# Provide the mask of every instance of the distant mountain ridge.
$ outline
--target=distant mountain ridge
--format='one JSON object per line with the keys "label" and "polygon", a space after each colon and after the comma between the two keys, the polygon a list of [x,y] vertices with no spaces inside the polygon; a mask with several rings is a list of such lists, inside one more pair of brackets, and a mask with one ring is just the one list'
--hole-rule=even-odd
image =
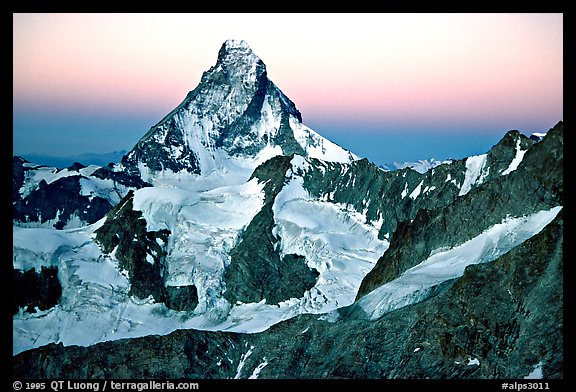
{"label": "distant mountain ridge", "polygon": [[108,153],[85,153],[77,155],[67,156],[55,156],[36,154],[26,154],[20,155],[25,159],[36,164],[41,165],[63,169],[72,165],[76,162],[82,163],[87,166],[91,165],[104,166],[111,162],[118,162],[126,154],[127,150],[121,150]]}
{"label": "distant mountain ridge", "polygon": [[402,163],[395,162],[391,163],[380,164],[378,165],[381,169],[389,171],[403,169],[408,167],[422,174],[431,169],[439,165],[451,163],[452,161],[451,159],[447,160],[439,161],[433,158],[429,159],[425,159],[416,161],[406,161]]}

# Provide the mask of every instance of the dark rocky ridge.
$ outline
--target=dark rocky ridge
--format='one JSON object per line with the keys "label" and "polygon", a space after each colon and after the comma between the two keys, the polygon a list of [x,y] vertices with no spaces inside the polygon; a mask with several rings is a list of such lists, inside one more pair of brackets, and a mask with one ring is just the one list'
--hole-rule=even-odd
{"label": "dark rocky ridge", "polygon": [[[393,311],[371,322],[356,304],[327,316],[308,315],[275,325],[264,333],[248,335],[216,332],[178,331],[168,335],[113,341],[84,348],[49,345],[14,356],[14,370],[20,377],[215,378],[247,377],[258,368],[263,378],[476,378],[523,377],[541,362],[546,377],[562,378],[563,300],[560,281],[563,266],[563,219],[561,215],[539,234],[489,264],[468,267],[463,277],[440,284],[431,299]],[[366,215],[368,221],[382,221],[379,238],[391,238],[390,247],[361,285],[359,298],[426,258],[434,248],[452,247],[475,236],[507,216],[517,216],[563,204],[563,126],[561,122],[538,144],[511,130],[488,154],[479,180],[463,197],[461,189],[466,177],[467,159],[439,166],[421,175],[410,169],[384,173],[366,160],[342,164],[309,159],[309,168],[295,174],[303,176],[304,186],[315,198],[348,205]],[[207,159],[215,147],[224,149],[229,155],[253,157],[266,144],[280,145],[284,155],[306,153],[290,129],[290,121],[302,119],[294,104],[267,78],[265,66],[246,45],[224,43],[215,66],[203,75],[201,83],[183,102],[145,135],[119,165],[110,165],[93,173],[96,178],[113,180],[116,191],[148,185],[138,177],[143,163],[152,171],[170,170],[201,174],[201,163],[191,145],[202,142]],[[257,302],[265,298],[270,305],[298,296],[314,285],[319,274],[307,267],[304,257],[295,253],[281,257],[276,246],[281,239],[274,232],[273,202],[287,180],[293,157],[280,156],[263,163],[252,175],[264,184],[264,206],[245,229],[230,254],[231,262],[225,272],[225,298],[232,302]],[[140,211],[134,211],[130,192],[108,215],[95,237],[106,254],[114,251],[120,268],[128,271],[131,295],[141,298],[151,296],[174,310],[193,311],[199,298],[195,286],[173,287],[165,285],[165,256],[170,231],[149,231]],[[72,214],[59,208],[68,198],[51,200],[52,206],[43,205],[48,185],[55,195],[68,192],[74,204],[82,176],[69,177],[39,186],[23,199],[19,192],[32,168],[17,160],[13,180],[14,211],[18,213],[30,204],[31,213],[47,207],[47,215],[61,215],[67,218],[54,224],[61,229]],[[206,140],[184,134],[189,114],[209,123]],[[251,132],[265,108],[279,126],[263,136]],[[527,151],[519,168],[506,176],[500,176],[514,158],[518,146]],[[80,203],[69,211],[91,208]],[[79,173],[81,163],[68,169]],[[24,305],[33,306],[35,298]]]}
{"label": "dark rocky ridge", "polygon": [[[246,335],[220,332],[178,331],[166,336],[153,336],[102,343],[88,348],[49,345],[14,356],[14,372],[22,377],[231,378],[237,375],[239,361],[244,357],[245,365],[239,376],[247,378],[257,366],[267,363],[260,371],[260,378],[523,378],[541,363],[545,378],[562,378],[563,306],[562,280],[563,266],[563,213],[540,233],[491,263],[468,267],[463,277],[445,284],[429,300],[389,312],[376,321],[368,321],[356,305],[340,310],[338,322],[327,322],[317,315],[306,315],[275,325],[263,333]],[[558,123],[545,140],[531,146],[517,170],[505,176],[491,169],[492,176],[463,196],[458,196],[459,187],[446,180],[448,173],[463,180],[464,162],[437,167],[422,175],[410,169],[393,173],[377,172],[367,160],[345,165],[314,161],[305,175],[305,187],[336,202],[354,203],[360,194],[409,199],[407,209],[400,209],[408,217],[412,208],[425,205],[425,198],[402,198],[397,195],[409,181],[409,191],[424,179],[432,179],[450,195],[444,200],[435,200],[439,208],[417,209],[412,222],[399,219],[389,247],[399,263],[389,268],[377,267],[389,275],[372,283],[374,287],[396,276],[441,245],[454,243],[478,234],[482,227],[499,221],[508,214],[519,215],[563,204],[563,123]],[[264,207],[246,230],[235,250],[234,263],[230,265],[225,297],[231,301],[257,301],[265,297],[271,303],[278,283],[288,287],[298,276],[278,275],[266,282],[258,272],[262,269],[272,271],[279,265],[273,246],[279,239],[272,234],[273,220],[271,205],[286,181],[292,157],[279,156],[259,166],[252,176],[266,183]],[[146,223],[132,208],[129,196],[110,215],[106,249],[113,249],[121,235],[131,241],[135,232],[140,243],[147,240]],[[194,289],[175,288],[169,295],[157,278],[158,298],[176,309],[191,309],[181,297],[193,296]],[[502,172],[514,156],[515,143],[503,144],[499,155],[490,151]],[[143,262],[148,249],[132,250],[126,245],[127,264]],[[369,210],[373,199],[364,198],[353,208]],[[294,255],[289,267],[305,266],[305,261]],[[260,255],[261,263],[253,263],[253,251],[264,249]],[[156,279],[154,273],[140,285],[145,289]],[[355,170],[358,176],[355,184],[350,174]],[[305,285],[294,292],[298,296],[306,289]],[[310,285],[314,285],[315,277],[312,270]],[[86,365],[77,367],[81,357]]]}
{"label": "dark rocky ridge", "polygon": [[487,163],[490,168],[488,175],[488,180],[496,177],[506,169],[515,156],[517,146],[522,150],[528,150],[534,143],[534,141],[524,135],[520,134],[517,130],[511,130],[505,134],[505,136],[494,146],[490,150],[487,154]]}
{"label": "dark rocky ridge", "polygon": [[[304,186],[312,196],[336,203],[342,203],[366,214],[368,223],[383,219],[378,238],[390,237],[400,223],[414,220],[420,210],[435,210],[448,206],[457,199],[465,179],[466,170],[466,159],[456,160],[450,163],[439,165],[422,174],[410,168],[392,171],[383,171],[366,159],[358,160],[347,164],[309,159],[313,163],[303,174]],[[502,173],[510,164],[515,157],[517,143],[524,150],[528,149],[534,142],[517,131],[510,131],[487,153],[485,172],[483,183],[500,178]],[[409,197],[418,186],[420,187],[419,197]],[[479,187],[481,183],[472,185],[472,189]],[[557,126],[562,127],[561,123]]]}
{"label": "dark rocky ridge", "polygon": [[[375,222],[382,218],[382,225],[379,232],[380,239],[392,234],[399,222],[413,219],[417,212],[422,208],[447,205],[457,197],[460,188],[452,181],[446,181],[448,174],[461,184],[464,178],[465,168],[463,160],[439,166],[425,173],[421,174],[410,168],[389,172],[382,171],[377,166],[365,159],[359,160],[349,164],[327,162],[311,159],[313,165],[304,174],[304,186],[313,196],[349,206],[360,212],[365,212],[368,222]],[[432,190],[426,193],[427,197],[418,197],[414,199],[408,196],[421,183],[422,191],[427,187]]]}
{"label": "dark rocky ridge", "polygon": [[[115,255],[119,262],[118,269],[127,270],[130,282],[130,294],[142,299],[152,296],[157,302],[163,302],[171,309],[192,311],[198,303],[197,291],[195,286],[169,287],[165,285],[165,267],[166,247],[170,230],[148,231],[145,219],[141,217],[143,212],[133,210],[133,191],[129,191],[122,201],[108,213],[106,221],[96,232],[96,240],[100,245],[105,253],[110,253],[115,250]],[[151,257],[152,262],[148,261]]]}
{"label": "dark rocky ridge", "polygon": [[138,176],[134,176],[129,174],[125,171],[121,170],[115,170],[115,164],[109,162],[109,164],[98,169],[91,176],[102,179],[109,179],[113,180],[113,185],[116,190],[117,188],[117,184],[119,184],[132,189],[139,189],[150,186],[152,185],[144,181]]}
{"label": "dark rocky ridge", "polygon": [[114,205],[110,200],[98,195],[83,195],[81,191],[82,187],[80,181],[94,178],[112,180],[112,186],[119,199],[123,197],[128,189],[137,189],[151,185],[123,171],[115,171],[112,163],[107,166],[98,169],[88,176],[82,175],[79,171],[86,166],[81,163],[76,162],[67,168],[69,174],[48,183],[43,179],[27,194],[23,196],[20,191],[34,171],[42,169],[51,169],[54,174],[64,171],[39,165],[34,165],[21,157],[13,156],[13,176],[12,181],[13,193],[12,197],[13,207],[13,222],[18,225],[43,224],[49,221],[54,221],[52,226],[57,229],[63,229],[72,217],[76,217],[81,224],[86,225],[94,223],[106,215]]}
{"label": "dark rocky ridge", "polygon": [[[143,169],[147,175],[163,171],[184,172],[200,175],[221,163],[218,157],[225,156],[254,159],[267,146],[280,147],[283,155],[288,156],[292,154],[307,155],[307,147],[315,147],[327,141],[306,129],[300,131],[308,134],[304,145],[296,138],[291,123],[301,124],[302,117],[295,104],[269,79],[264,62],[242,41],[227,40],[221,47],[216,64],[203,74],[200,82],[179,105],[148,131],[122,159],[121,163],[127,173],[138,176]],[[264,130],[258,128],[264,124],[268,127]],[[351,161],[354,156],[347,152]]]}
{"label": "dark rocky ridge", "polygon": [[[357,295],[357,299],[379,286],[396,278],[403,272],[427,258],[434,249],[456,246],[476,236],[489,227],[500,222],[507,216],[522,216],[563,204],[563,123],[560,122],[549,132],[544,140],[534,145],[526,152],[523,160],[516,170],[504,176],[500,175],[486,181],[465,195],[455,198],[453,202],[443,207],[431,210],[423,208],[418,210],[412,221],[404,221],[399,224],[392,237],[389,248],[363,280]],[[488,156],[499,156],[491,151]],[[501,165],[502,171],[507,165]],[[495,148],[501,147],[500,142]]]}
{"label": "dark rocky ridge", "polygon": [[93,196],[81,195],[80,179],[86,177],[79,175],[68,177],[64,177],[47,184],[45,180],[40,181],[38,188],[34,190],[23,199],[13,201],[13,220],[24,223],[33,222],[43,223],[53,220],[57,221],[52,225],[57,229],[63,229],[72,216],[76,215],[81,221],[91,224],[102,218],[112,207],[109,201],[99,196]]}
{"label": "dark rocky ridge", "polygon": [[230,252],[231,261],[224,275],[226,286],[224,297],[233,304],[239,301],[247,303],[252,302],[259,302],[264,298],[268,304],[277,304],[282,301],[292,298],[301,298],[304,292],[314,286],[319,275],[317,271],[308,267],[303,256],[291,254],[281,257],[275,245],[282,239],[272,233],[274,227],[273,206],[275,197],[281,190],[286,181],[286,173],[291,166],[292,157],[278,156],[265,162],[254,171],[252,178],[257,178],[261,183],[265,183],[264,189],[265,195],[264,205],[241,235],[240,242]]}
{"label": "dark rocky ridge", "polygon": [[[186,139],[186,130],[182,128],[182,122],[192,113],[212,122],[212,140],[201,141],[209,148],[222,148],[232,156],[244,156],[253,157],[268,144],[281,146],[285,156],[294,153],[303,154],[304,150],[296,141],[287,119],[292,116],[301,122],[301,115],[292,101],[287,97],[268,79],[265,65],[246,44],[231,43],[227,41],[220,48],[216,64],[203,74],[199,85],[187,94],[183,102],[149,130],[133,149],[122,158],[122,163],[129,174],[139,175],[139,163],[143,163],[153,172],[168,170],[175,172],[185,171],[195,174],[201,174],[199,158]],[[262,138],[250,132],[251,127],[261,119],[261,114],[266,95],[276,103],[281,120],[280,128],[271,140],[267,136]],[[229,104],[228,100],[233,101],[236,111],[222,109],[221,105]],[[243,138],[245,142],[240,145],[234,143],[239,138]],[[244,107],[243,112],[237,112],[238,108]],[[254,80],[246,76],[254,74]]]}
{"label": "dark rocky ridge", "polygon": [[20,188],[24,185],[25,179],[25,172],[31,169],[24,166],[25,163],[29,163],[27,160],[19,156],[13,156],[12,163],[12,191],[13,189],[12,198],[12,202],[21,201]]}
{"label": "dark rocky ridge", "polygon": [[[255,334],[240,334],[191,330],[181,330],[166,336],[153,336],[102,343],[89,347],[65,347],[53,344],[13,356],[13,376],[18,379],[41,378],[191,378],[195,379],[249,377],[259,364],[268,363],[260,369],[259,378],[420,378],[484,378],[521,379],[529,374],[540,362],[545,379],[563,378],[563,218],[561,212],[554,221],[538,234],[491,263],[471,266],[466,269],[464,275],[443,292],[426,301],[393,311],[374,321],[365,320],[354,312],[343,313],[337,322],[324,321],[317,315],[303,315],[276,325],[264,332]],[[246,360],[242,369],[237,375],[240,358]]]}

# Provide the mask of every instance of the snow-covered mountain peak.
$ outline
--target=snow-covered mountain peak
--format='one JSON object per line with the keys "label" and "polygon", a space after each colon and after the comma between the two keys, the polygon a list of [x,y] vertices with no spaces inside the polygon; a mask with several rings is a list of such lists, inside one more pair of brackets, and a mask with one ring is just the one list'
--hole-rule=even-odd
{"label": "snow-covered mountain peak", "polygon": [[233,39],[227,39],[222,45],[218,54],[218,62],[223,65],[242,64],[255,64],[261,62],[260,58],[254,53],[246,41]]}
{"label": "snow-covered mountain peak", "polygon": [[150,130],[121,161],[130,174],[137,175],[154,184],[158,178],[177,173],[187,176],[191,174],[205,176],[217,172],[230,172],[232,167],[248,167],[248,175],[259,164],[273,156],[294,154],[332,161],[348,162],[358,158],[302,124],[302,118],[294,103],[267,77],[265,64],[251,49],[244,40],[227,40],[220,48],[216,64],[203,74],[200,84],[186,96],[183,102]]}
{"label": "snow-covered mountain peak", "polygon": [[216,78],[218,82],[226,82],[241,91],[247,88],[252,88],[251,94],[255,92],[256,84],[257,80],[263,76],[265,76],[266,70],[265,66],[261,59],[256,55],[245,41],[229,39],[223,43],[219,51],[216,65],[211,68],[205,75],[205,77]]}
{"label": "snow-covered mountain peak", "polygon": [[227,39],[224,43],[222,47],[228,50],[231,49],[237,49],[237,48],[245,50],[250,50],[250,48],[246,41],[244,40],[233,39],[231,38],[232,39]]}

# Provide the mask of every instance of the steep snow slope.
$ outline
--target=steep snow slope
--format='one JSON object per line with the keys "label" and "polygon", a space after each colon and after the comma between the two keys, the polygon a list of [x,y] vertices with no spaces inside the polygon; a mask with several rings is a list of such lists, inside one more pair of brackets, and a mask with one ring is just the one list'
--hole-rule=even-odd
{"label": "steep snow slope", "polygon": [[139,178],[129,176],[124,173],[115,172],[108,167],[103,168],[95,165],[87,166],[77,163],[65,169],[43,166],[31,163],[20,157],[13,157],[13,224],[23,227],[65,228],[69,229],[81,227],[96,222],[101,218],[131,189],[136,189],[147,185]]}
{"label": "steep snow slope", "polygon": [[[128,271],[119,271],[115,253],[103,254],[94,242],[95,232],[104,222],[76,230],[65,230],[58,234],[58,245],[39,254],[34,244],[29,243],[32,234],[14,229],[14,268],[28,268],[40,266],[18,261],[40,256],[44,262],[58,267],[60,280],[64,282],[61,305],[48,311],[31,315],[21,312],[14,318],[14,352],[60,340],[66,344],[92,344],[99,341],[158,333],[163,334],[178,328],[225,329],[253,332],[263,329],[279,321],[303,312],[331,309],[353,300],[354,290],[386,244],[382,244],[369,252],[366,244],[350,250],[347,264],[337,260],[325,261],[336,265],[330,272],[315,256],[310,261],[328,275],[319,279],[319,286],[313,288],[301,298],[292,298],[276,306],[264,303],[230,304],[221,296],[225,288],[222,275],[230,261],[229,251],[235,246],[242,232],[263,205],[262,183],[247,180],[257,166],[275,156],[294,153],[339,162],[350,162],[358,157],[329,141],[301,123],[301,115],[293,103],[268,79],[265,66],[244,41],[228,40],[221,47],[216,65],[205,72],[200,83],[182,103],[151,129],[119,163],[109,167],[109,176],[119,172],[138,177],[155,186],[136,190],[133,202],[134,210],[141,211],[149,231],[168,229],[170,233],[163,275],[165,286],[194,285],[198,291],[198,305],[193,312],[177,314],[151,299],[138,300],[129,296]],[[324,247],[332,254],[337,254],[345,236],[351,243],[356,222],[348,217],[349,212],[324,202],[326,222],[335,221],[341,234],[325,238]],[[129,188],[118,191],[116,182],[108,178],[88,180],[81,178],[81,195],[103,194],[115,205]],[[345,295],[329,288],[339,286],[333,273],[343,273],[351,267],[355,272]],[[68,172],[42,171],[25,184],[29,188],[43,179],[54,181]],[[47,231],[33,232],[34,239],[54,244],[54,233]],[[376,238],[376,229],[370,228],[363,230],[369,239]],[[88,300],[102,313],[97,318],[92,314],[94,307],[84,305]],[[95,171],[96,167],[80,169],[85,176]],[[358,265],[348,262],[354,258],[354,252],[358,252]],[[281,219],[280,228],[290,221],[285,215]],[[303,215],[291,214],[297,225]],[[110,279],[108,283],[99,277],[102,272]],[[117,271],[109,270],[107,266],[116,266]]]}
{"label": "steep snow slope", "polygon": [[[366,216],[345,205],[327,202],[313,197],[304,189],[302,177],[291,173],[288,182],[275,199],[274,214],[276,224],[275,232],[282,239],[278,245],[282,254],[297,254],[305,257],[309,266],[320,272],[320,278],[315,287],[316,301],[323,300],[328,306],[322,306],[324,311],[351,304],[362,279],[374,266],[374,262],[388,248],[388,241],[377,239],[381,222],[366,223]],[[304,158],[297,156],[292,159],[292,173],[306,169],[309,164]]]}
{"label": "steep snow slope", "polygon": [[[379,222],[367,223],[366,217],[348,206],[313,197],[304,189],[302,177],[311,163],[302,157],[295,156],[286,177],[286,183],[274,201],[275,233],[280,240],[276,245],[282,254],[294,253],[304,256],[309,266],[320,272],[316,285],[302,296],[269,306],[266,302],[229,304],[221,295],[223,288],[222,275],[229,261],[228,251],[233,247],[242,231],[261,207],[264,198],[263,187],[255,178],[245,184],[224,186],[208,190],[193,190],[194,186],[184,187],[155,187],[136,190],[133,208],[142,212],[149,230],[169,229],[172,233],[168,246],[167,267],[167,285],[195,284],[199,293],[199,306],[192,312],[178,312],[150,299],[138,300],[128,295],[129,283],[124,272],[118,270],[115,255],[104,255],[93,241],[94,232],[104,221],[83,229],[58,231],[46,229],[28,229],[14,228],[14,266],[21,269],[31,268],[30,260],[40,260],[33,266],[48,265],[59,266],[59,278],[63,284],[63,299],[57,308],[31,315],[22,312],[14,317],[14,353],[53,342],[61,342],[67,345],[89,345],[102,341],[155,334],[166,334],[177,329],[188,328],[252,333],[261,331],[279,322],[303,313],[328,313],[335,309],[352,304],[361,281],[388,246],[388,242],[378,239]],[[466,265],[490,261],[537,233],[556,216],[561,206],[526,217],[506,219],[468,242],[451,249],[439,249],[427,259],[398,278],[362,298],[358,304],[374,319],[397,307],[423,300],[441,283],[461,276]]]}
{"label": "steep snow slope", "polygon": [[434,288],[449,280],[462,276],[466,267],[472,264],[489,262],[499,257],[539,232],[556,217],[563,207],[559,206],[548,210],[541,211],[525,217],[503,219],[502,223],[493,226],[474,238],[450,249],[439,249],[435,251],[425,260],[404,272],[401,276],[379,287],[360,299],[357,303],[368,315],[372,319],[376,319],[386,313],[398,308],[425,300],[433,294]]}
{"label": "steep snow slope", "polygon": [[115,184],[112,179],[105,179],[96,177],[92,175],[101,167],[94,165],[80,168],[76,170],[71,170],[70,168],[58,169],[54,167],[41,166],[33,163],[24,163],[23,166],[30,169],[25,172],[25,177],[23,185],[19,191],[21,197],[24,198],[39,187],[40,182],[45,182],[47,186],[61,179],[71,177],[80,177],[81,191],[79,195],[93,197],[98,196],[108,200],[111,204],[115,204],[119,202],[123,195],[127,192],[127,188],[121,184]]}

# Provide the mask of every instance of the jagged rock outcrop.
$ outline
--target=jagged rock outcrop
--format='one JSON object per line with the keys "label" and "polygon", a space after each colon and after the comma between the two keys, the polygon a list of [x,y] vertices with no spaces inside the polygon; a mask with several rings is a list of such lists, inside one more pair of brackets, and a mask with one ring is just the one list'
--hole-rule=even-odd
{"label": "jagged rock outcrop", "polygon": [[152,185],[144,181],[138,176],[133,176],[122,170],[117,170],[117,165],[110,163],[105,166],[98,169],[92,173],[92,176],[99,178],[104,180],[109,179],[113,181],[113,187],[117,192],[118,194],[122,194],[120,190],[119,191],[119,186],[123,186],[130,189],[138,189],[150,186]]}
{"label": "jagged rock outcrop", "polygon": [[225,273],[224,280],[227,288],[224,297],[232,303],[241,302],[259,302],[266,298],[266,303],[275,304],[291,298],[299,298],[303,296],[304,292],[314,286],[318,277],[318,272],[307,266],[304,256],[293,254],[281,255],[276,245],[282,240],[273,233],[274,225],[273,206],[275,198],[282,188],[286,181],[286,173],[291,167],[292,156],[277,156],[260,165],[252,175],[264,184],[265,200],[262,208],[243,232],[239,244],[232,249],[230,253],[231,262]]}
{"label": "jagged rock outcrop", "polygon": [[144,182],[138,177],[131,176],[125,172],[114,170],[114,164],[102,168],[88,167],[78,162],[65,169],[58,169],[33,164],[22,158],[15,156],[13,160],[13,222],[18,225],[36,227],[47,227],[59,229],[80,227],[94,223],[103,217],[126,193],[130,189],[137,189],[151,185]]}
{"label": "jagged rock outcrop", "polygon": [[[294,104],[268,79],[265,65],[243,41],[228,40],[221,48],[217,60],[186,99],[148,132],[120,162],[102,167],[75,164],[62,170],[34,165],[15,156],[13,178],[15,255],[14,278],[20,288],[32,282],[41,289],[13,305],[13,374],[17,379],[40,378],[520,378],[535,374],[550,378],[563,378],[563,122],[558,123],[539,143],[511,130],[489,152],[419,170],[384,171],[325,139],[302,124],[302,117]],[[88,227],[85,214],[95,200],[109,203],[105,218]],[[398,281],[415,269],[421,273],[415,282]],[[39,314],[27,314],[21,308],[47,310]],[[58,267],[34,272],[40,265]],[[67,229],[75,230],[45,230],[46,226]],[[462,244],[475,244],[462,252]]]}
{"label": "jagged rock outcrop", "polygon": [[145,298],[151,295],[158,301],[162,301],[164,296],[163,273],[163,259],[166,254],[158,242],[165,244],[170,233],[166,231],[148,232],[145,220],[141,218],[141,212],[132,210],[132,200],[134,195],[131,190],[126,196],[107,216],[106,222],[96,231],[96,241],[102,246],[104,253],[110,253],[114,251],[115,255],[119,262],[118,267],[122,270],[127,270],[131,285],[130,294],[134,295],[139,298]]}
{"label": "jagged rock outcrop", "polygon": [[414,220],[420,210],[434,210],[447,206],[460,197],[486,182],[501,177],[513,163],[519,152],[522,158],[533,142],[517,131],[510,131],[488,152],[480,156],[452,161],[438,165],[422,174],[410,168],[392,171],[383,171],[365,158],[350,163],[328,162],[310,159],[311,164],[303,174],[305,187],[313,196],[336,203],[341,203],[365,214],[368,222],[382,221],[379,238],[390,238],[400,223]]}
{"label": "jagged rock outcrop", "polygon": [[303,175],[305,188],[314,196],[324,200],[347,205],[364,214],[368,222],[382,221],[379,233],[379,238],[389,238],[400,221],[412,220],[420,209],[438,207],[449,204],[458,196],[459,186],[463,182],[465,170],[463,160],[441,165],[423,174],[409,168],[390,172],[383,171],[365,158],[348,164],[311,160],[312,164]]}
{"label": "jagged rock outcrop", "polygon": [[51,221],[54,228],[62,230],[75,215],[78,220],[91,224],[102,218],[112,207],[109,201],[99,196],[82,195],[80,181],[83,176],[73,176],[71,177],[64,177],[47,184],[45,180],[40,181],[37,188],[31,192],[24,198],[13,203],[13,219],[22,223],[37,222],[41,224]]}
{"label": "jagged rock outcrop", "polygon": [[[476,236],[490,226],[499,223],[505,216],[520,216],[563,204],[563,123],[558,123],[539,144],[527,143],[530,147],[525,153],[516,170],[506,174],[502,174],[510,164],[510,156],[504,162],[508,161],[508,165],[500,163],[504,152],[511,150],[501,147],[510,141],[510,133],[486,155],[496,164],[487,167],[499,168],[497,174],[483,181],[481,185],[472,189],[466,194],[455,198],[453,202],[442,208],[434,209],[419,209],[412,221],[404,221],[399,224],[391,238],[390,247],[364,279],[358,293],[358,299],[382,284],[392,280],[411,267],[426,259],[433,250],[458,245]],[[518,140],[517,145],[521,144],[523,138]]]}
{"label": "jagged rock outcrop", "polygon": [[170,234],[169,230],[149,231],[141,212],[133,209],[133,202],[134,192],[130,190],[121,202],[108,213],[105,223],[96,231],[96,240],[107,254],[113,252],[119,263],[118,269],[128,271],[130,283],[130,294],[142,299],[152,296],[156,301],[165,303],[168,307],[178,310],[193,310],[198,302],[196,288],[187,286],[179,287],[166,287],[165,282],[165,269],[166,245]]}
{"label": "jagged rock outcrop", "polygon": [[25,180],[25,172],[30,169],[23,164],[30,163],[23,158],[18,156],[13,156],[12,163],[12,187],[13,191],[12,196],[12,201],[15,202],[21,200],[20,190],[24,184]]}
{"label": "jagged rock outcrop", "polygon": [[170,286],[166,285],[164,289],[165,293],[164,301],[167,307],[179,311],[190,312],[194,310],[198,303],[198,295],[196,286],[192,285],[180,286]]}
{"label": "jagged rock outcrop", "polygon": [[149,130],[122,159],[122,165],[129,174],[153,178],[156,173],[163,172],[177,173],[182,172],[206,176],[215,170],[224,170],[230,157],[253,160],[258,164],[271,156],[296,154],[320,157],[328,155],[333,159],[348,161],[355,159],[354,155],[322,137],[302,124],[302,118],[294,103],[268,78],[265,64],[251,49],[245,41],[228,40],[220,48],[216,64],[203,74],[199,85],[186,96],[182,103]]}

